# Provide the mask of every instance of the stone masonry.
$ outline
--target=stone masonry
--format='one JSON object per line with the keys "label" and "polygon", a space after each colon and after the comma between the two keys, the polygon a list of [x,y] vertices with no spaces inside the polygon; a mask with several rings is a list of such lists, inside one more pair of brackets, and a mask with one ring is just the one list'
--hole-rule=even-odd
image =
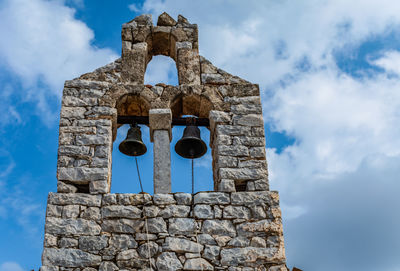
{"label": "stone masonry", "polygon": [[[164,12],[158,19],[157,26],[153,25],[151,15],[142,15],[122,26],[122,57],[107,65],[73,80],[65,81],[60,119],[57,173],[57,193],[49,193],[46,217],[44,248],[41,271],[187,270],[219,270],[248,271],[257,270],[286,271],[282,224],[278,193],[269,190],[261,100],[258,86],[226,72],[214,66],[198,53],[198,27],[179,14],[177,22]],[[184,115],[193,115],[210,120],[210,140],[214,185],[214,191],[200,192],[194,195],[183,193],[171,193],[170,154],[169,145],[173,136],[171,132],[171,119]],[[113,141],[120,126],[117,122],[117,116],[149,116],[150,137],[154,145],[154,195],[144,194],[110,194]],[[144,76],[147,65],[153,56],[161,54],[168,56],[175,60],[178,72],[179,86],[161,84],[144,86]]]}

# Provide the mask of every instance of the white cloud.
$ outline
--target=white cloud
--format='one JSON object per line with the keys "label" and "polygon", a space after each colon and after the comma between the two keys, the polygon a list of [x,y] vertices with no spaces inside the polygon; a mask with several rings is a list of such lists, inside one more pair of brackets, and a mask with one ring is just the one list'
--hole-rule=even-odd
{"label": "white cloud", "polygon": [[128,7],[131,11],[136,12],[140,12],[141,10],[140,6],[139,8],[137,4],[130,4]]}
{"label": "white cloud", "polygon": [[5,262],[0,265],[0,271],[22,271],[24,270],[18,263],[14,262]]}
{"label": "white cloud", "polygon": [[371,63],[384,69],[386,72],[393,73],[399,76],[400,74],[400,52],[398,51],[386,51],[382,57],[372,61],[370,61]]}
{"label": "white cloud", "polygon": [[23,0],[5,0],[0,6],[0,31],[3,37],[0,41],[0,65],[19,76],[25,90],[19,94],[26,100],[35,101],[42,113],[49,113],[48,99],[61,96],[64,81],[70,79],[108,63],[118,56],[109,49],[100,49],[92,45],[94,37],[93,31],[82,22],[74,18],[74,9],[66,7],[63,1]]}

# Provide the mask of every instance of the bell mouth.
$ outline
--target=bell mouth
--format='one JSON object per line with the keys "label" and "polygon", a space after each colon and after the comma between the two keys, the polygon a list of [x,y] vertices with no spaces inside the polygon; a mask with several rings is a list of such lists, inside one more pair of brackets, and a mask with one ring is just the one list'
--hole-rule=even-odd
{"label": "bell mouth", "polygon": [[185,158],[192,159],[194,159],[202,157],[207,151],[207,147],[205,143],[201,139],[195,138],[186,138],[179,140],[175,146],[175,151],[181,156]]}
{"label": "bell mouth", "polygon": [[140,156],[146,153],[147,149],[146,145],[142,142],[140,127],[136,125],[131,125],[131,127],[128,131],[126,139],[120,143],[119,147],[119,151],[124,154],[128,156]]}
{"label": "bell mouth", "polygon": [[203,156],[207,151],[207,147],[205,143],[200,136],[200,130],[197,126],[193,126],[189,125],[184,130],[182,138],[176,143],[175,148],[176,153],[185,158],[192,159],[199,158]]}
{"label": "bell mouth", "polygon": [[146,153],[147,152],[147,148],[145,145],[138,142],[131,142],[127,141],[129,142],[122,142],[119,146],[119,151],[124,154],[130,156],[140,156]]}

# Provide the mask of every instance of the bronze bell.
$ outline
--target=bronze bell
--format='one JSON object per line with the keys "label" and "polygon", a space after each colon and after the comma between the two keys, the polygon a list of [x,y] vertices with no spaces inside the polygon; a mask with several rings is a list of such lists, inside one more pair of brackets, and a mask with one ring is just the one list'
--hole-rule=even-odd
{"label": "bronze bell", "polygon": [[184,130],[182,138],[176,143],[175,148],[176,153],[185,158],[198,158],[202,156],[206,153],[207,149],[205,142],[201,139],[200,134],[200,130],[197,126],[189,125]]}
{"label": "bronze bell", "polygon": [[140,127],[135,124],[131,125],[130,129],[128,131],[126,139],[121,142],[119,146],[119,150],[124,154],[130,156],[140,156],[146,153],[147,149],[145,145],[142,140]]}

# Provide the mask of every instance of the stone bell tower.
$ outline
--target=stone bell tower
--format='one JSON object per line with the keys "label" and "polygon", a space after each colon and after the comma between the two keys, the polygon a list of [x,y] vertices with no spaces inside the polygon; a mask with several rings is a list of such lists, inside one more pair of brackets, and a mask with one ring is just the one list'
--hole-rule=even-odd
{"label": "stone bell tower", "polygon": [[[142,15],[122,26],[122,57],[114,62],[70,81],[65,81],[60,119],[57,173],[57,192],[49,194],[46,215],[44,246],[41,271],[188,270],[258,270],[281,271],[286,270],[281,216],[278,193],[269,190],[261,100],[258,86],[215,67],[198,53],[198,28],[182,16],[176,21],[164,12],[153,27],[151,15]],[[170,129],[182,115],[193,115],[204,120],[210,132],[214,191],[199,192],[193,195],[186,193],[171,193],[170,154],[170,142],[173,136]],[[110,188],[112,183],[111,172],[113,142],[119,127],[133,119],[140,120],[149,126],[151,140],[154,145],[154,194],[110,194]],[[160,54],[171,57],[175,61],[178,72],[179,86],[159,85],[154,86],[144,85],[144,76],[147,65],[154,55]]]}

